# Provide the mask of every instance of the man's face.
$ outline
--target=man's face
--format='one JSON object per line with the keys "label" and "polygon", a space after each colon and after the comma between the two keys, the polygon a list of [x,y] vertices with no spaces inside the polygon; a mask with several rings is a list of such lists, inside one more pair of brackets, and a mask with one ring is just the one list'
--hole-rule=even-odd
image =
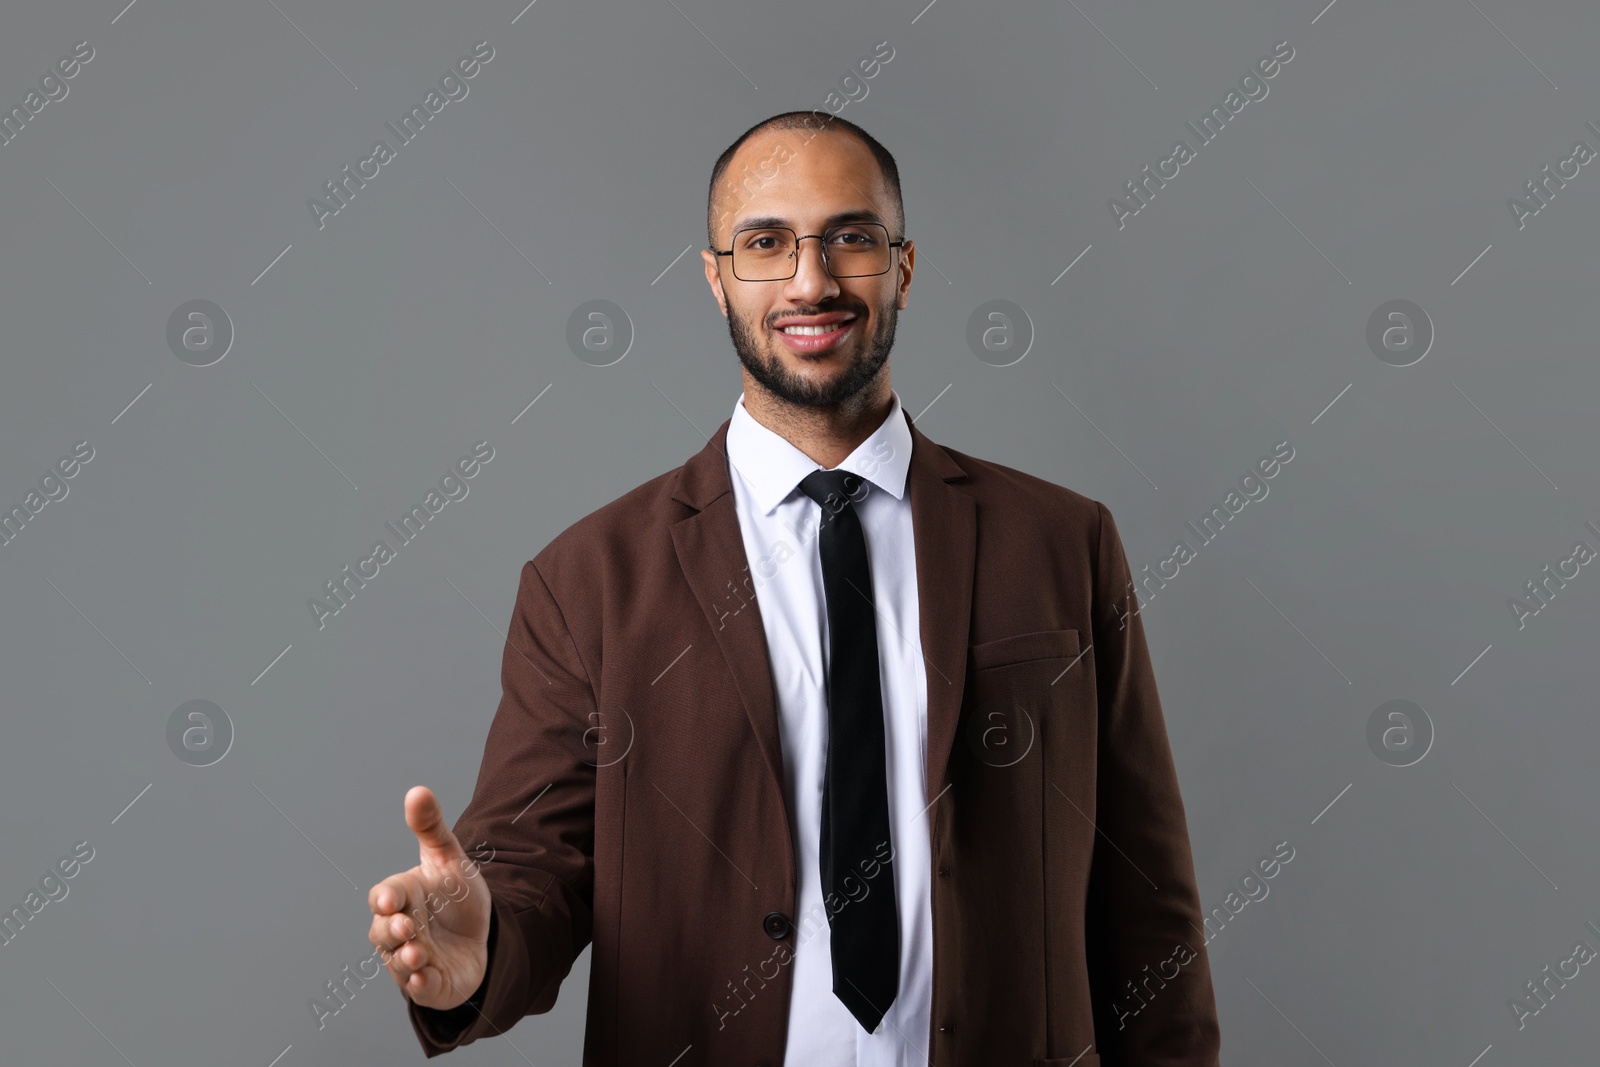
{"label": "man's face", "polygon": [[[785,403],[810,407],[838,405],[868,387],[883,371],[893,344],[898,311],[905,307],[915,253],[911,243],[891,252],[890,269],[883,275],[834,279],[823,264],[820,239],[801,240],[795,277],[781,281],[742,281],[734,277],[730,258],[703,251],[707,279],[725,312],[733,345],[744,368],[759,385]],[[730,249],[732,234],[753,218],[775,219],[800,235],[823,233],[835,216],[857,211],[884,224],[891,240],[898,237],[892,203],[870,151],[853,136],[830,131],[782,130],[756,135],[743,145],[728,168],[720,195],[715,236],[718,250]],[[782,329],[820,319],[827,332],[820,336],[801,336]]]}

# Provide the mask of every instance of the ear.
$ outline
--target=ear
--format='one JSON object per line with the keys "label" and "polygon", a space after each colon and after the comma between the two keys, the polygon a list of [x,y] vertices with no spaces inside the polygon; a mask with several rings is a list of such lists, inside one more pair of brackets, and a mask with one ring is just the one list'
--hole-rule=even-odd
{"label": "ear", "polygon": [[915,266],[915,243],[908,239],[902,245],[898,259],[898,278],[896,302],[896,310],[905,310],[909,302],[909,290]]}
{"label": "ear", "polygon": [[706,280],[725,318],[729,315],[726,295],[723,288],[719,264],[721,259],[711,249],[702,249],[701,254],[704,266]]}

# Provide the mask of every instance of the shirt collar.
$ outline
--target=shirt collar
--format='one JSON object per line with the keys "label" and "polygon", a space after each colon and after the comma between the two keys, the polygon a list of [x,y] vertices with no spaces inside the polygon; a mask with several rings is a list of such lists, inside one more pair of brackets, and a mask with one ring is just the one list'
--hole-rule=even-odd
{"label": "shirt collar", "polygon": [[[821,466],[783,437],[760,423],[746,409],[742,392],[735,405],[726,438],[727,457],[734,476],[741,477],[760,514],[768,514],[797,488],[801,480]],[[886,419],[837,467],[858,475],[900,500],[904,494],[913,440],[897,392],[891,389],[892,403]]]}

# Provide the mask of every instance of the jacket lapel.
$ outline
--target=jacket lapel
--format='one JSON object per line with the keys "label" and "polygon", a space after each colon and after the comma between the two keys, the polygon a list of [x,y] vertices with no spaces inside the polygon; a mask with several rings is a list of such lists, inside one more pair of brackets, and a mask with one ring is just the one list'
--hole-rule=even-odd
{"label": "jacket lapel", "polygon": [[783,797],[783,768],[778,721],[768,647],[739,526],[725,448],[730,419],[723,422],[704,447],[681,467],[672,497],[696,510],[669,527],[681,569],[709,624],[733,676],[745,710],[779,796]]}
{"label": "jacket lapel", "polygon": [[[930,806],[940,795],[958,723],[964,688],[973,590],[976,538],[976,501],[953,483],[967,474],[944,449],[924,435],[905,413],[913,441],[907,484],[913,520],[921,641],[928,693],[927,787]],[[702,449],[680,468],[671,496],[694,511],[669,527],[680,566],[730,668],[754,734],[781,797],[784,777],[777,711],[765,632],[751,583],[724,449],[730,420],[725,420]]]}
{"label": "jacket lapel", "polygon": [[954,483],[967,474],[945,450],[925,436],[906,414],[913,442],[908,481],[913,522],[922,651],[927,681],[927,792],[930,808],[940,797],[959,718],[963,696],[973,594],[976,536],[976,500]]}

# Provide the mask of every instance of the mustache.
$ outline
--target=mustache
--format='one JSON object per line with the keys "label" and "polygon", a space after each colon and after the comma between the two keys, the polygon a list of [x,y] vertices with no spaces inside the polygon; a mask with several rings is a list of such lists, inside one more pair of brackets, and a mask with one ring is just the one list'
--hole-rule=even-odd
{"label": "mustache", "polygon": [[842,312],[854,315],[858,319],[865,316],[867,309],[841,306],[835,306],[827,308],[803,309],[795,309],[769,321],[768,325],[772,327],[780,326],[784,322],[794,318],[804,318]]}

